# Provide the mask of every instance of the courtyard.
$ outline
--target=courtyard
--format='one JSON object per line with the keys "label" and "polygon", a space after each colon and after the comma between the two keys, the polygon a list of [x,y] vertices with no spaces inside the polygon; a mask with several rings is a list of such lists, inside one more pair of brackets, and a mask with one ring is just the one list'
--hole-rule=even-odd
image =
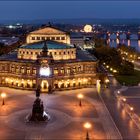
{"label": "courtyard", "polygon": [[[90,139],[121,139],[121,136],[107,109],[102,101],[98,95],[95,88],[87,88],[74,90],[62,91],[56,91],[52,94],[41,94],[40,98],[43,100],[45,111],[49,113],[51,117],[50,121],[46,124],[47,123],[26,123],[25,118],[28,114],[32,112],[32,106],[35,99],[35,94],[33,91],[19,90],[0,87],[0,93],[5,92],[6,94],[5,103],[2,107],[2,99],[0,99],[1,106],[0,107],[0,140],[17,139],[22,139],[43,140],[48,139],[53,140],[57,139],[66,140],[82,140],[86,139],[86,134],[87,130],[83,126],[85,122],[91,123],[92,127],[88,130]],[[80,93],[84,96],[82,100],[82,106],[79,106],[79,100],[76,96]]]}

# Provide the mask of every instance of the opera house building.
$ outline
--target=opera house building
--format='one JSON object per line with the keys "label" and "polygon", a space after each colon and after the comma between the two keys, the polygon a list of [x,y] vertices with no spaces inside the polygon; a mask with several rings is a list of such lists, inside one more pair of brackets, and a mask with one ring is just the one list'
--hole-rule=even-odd
{"label": "opera house building", "polygon": [[21,46],[16,50],[7,54],[0,56],[0,86],[30,90],[36,90],[37,87],[40,86],[42,92],[46,92],[58,90],[72,89],[92,86],[96,84],[97,75],[96,74],[97,61],[96,57],[90,55],[85,51],[75,46],[70,44],[70,35],[66,32],[50,26],[48,26],[29,33],[26,38],[26,43]]}

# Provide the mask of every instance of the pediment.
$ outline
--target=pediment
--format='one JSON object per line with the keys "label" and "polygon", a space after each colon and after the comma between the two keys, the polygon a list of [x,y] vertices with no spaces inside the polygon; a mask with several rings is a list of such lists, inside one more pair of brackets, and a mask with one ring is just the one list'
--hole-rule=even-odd
{"label": "pediment", "polygon": [[44,27],[46,28],[39,29],[32,32],[30,33],[33,34],[66,34],[66,32],[60,30],[52,27]]}

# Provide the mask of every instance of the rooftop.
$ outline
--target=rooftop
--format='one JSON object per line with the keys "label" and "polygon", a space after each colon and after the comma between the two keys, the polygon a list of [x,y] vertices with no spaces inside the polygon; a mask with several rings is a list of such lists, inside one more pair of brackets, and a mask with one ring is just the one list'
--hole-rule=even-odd
{"label": "rooftop", "polygon": [[63,30],[64,29],[60,29],[56,27],[52,26],[44,26],[46,27],[42,27],[37,30],[31,32],[28,34],[37,34],[41,35],[39,34],[47,35],[58,34],[62,34],[62,35],[66,34],[70,34],[68,32]]}
{"label": "rooftop", "polygon": [[[89,61],[91,62],[92,61],[97,61],[97,58],[94,56],[93,55],[91,56],[88,52],[84,50],[79,49],[77,50],[76,59],[70,60],[57,60],[53,62],[59,63],[58,62],[62,63],[61,62],[71,63],[69,62],[79,62],[86,61],[84,62]],[[35,60],[18,59],[17,56],[17,52],[11,52],[11,53],[4,55],[0,56],[0,61],[13,61],[18,62],[16,61],[21,62],[35,62]]]}
{"label": "rooftop", "polygon": [[[67,44],[54,41],[46,41],[48,49],[65,49],[74,48],[74,46],[72,45]],[[38,42],[29,44],[25,44],[20,47],[20,48],[29,49],[42,49],[44,45],[44,41],[40,41],[42,42]]]}

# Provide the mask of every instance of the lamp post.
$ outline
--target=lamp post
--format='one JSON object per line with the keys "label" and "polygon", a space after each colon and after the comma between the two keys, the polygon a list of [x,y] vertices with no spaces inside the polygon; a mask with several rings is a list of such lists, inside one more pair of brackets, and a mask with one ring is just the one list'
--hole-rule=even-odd
{"label": "lamp post", "polygon": [[123,98],[123,102],[126,102],[126,98]]}
{"label": "lamp post", "polygon": [[2,105],[5,105],[5,101],[6,93],[2,93],[1,95],[2,99]]}
{"label": "lamp post", "polygon": [[121,93],[118,89],[117,93],[120,94]]}
{"label": "lamp post", "polygon": [[132,117],[134,109],[133,107],[130,107],[130,114]]}
{"label": "lamp post", "polygon": [[96,83],[96,88],[98,93],[102,92],[101,91],[101,83],[100,85],[101,80],[97,80]]}
{"label": "lamp post", "polygon": [[89,135],[89,130],[92,126],[91,123],[87,122],[84,124],[84,128],[85,128],[87,132],[86,133],[86,140],[90,140]]}
{"label": "lamp post", "polygon": [[110,79],[106,79],[105,82],[107,88],[108,86],[110,81],[108,80]]}
{"label": "lamp post", "polygon": [[82,95],[84,94],[78,94],[77,96],[79,100],[79,105],[81,108],[82,104],[82,100],[84,96]]}

